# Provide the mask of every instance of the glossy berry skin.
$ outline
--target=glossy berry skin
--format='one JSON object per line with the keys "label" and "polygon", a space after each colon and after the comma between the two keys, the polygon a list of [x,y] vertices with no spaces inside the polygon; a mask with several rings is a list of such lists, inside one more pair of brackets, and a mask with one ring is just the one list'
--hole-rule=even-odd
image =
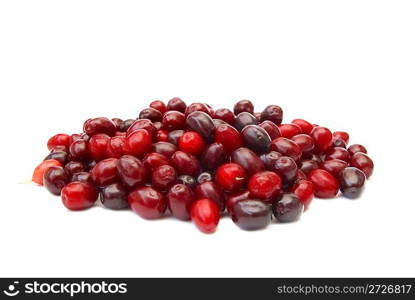
{"label": "glossy berry skin", "polygon": [[168,135],[167,142],[171,143],[175,145],[178,145],[178,142],[180,138],[185,132],[184,130],[174,130],[168,133]]}
{"label": "glossy berry skin", "polygon": [[52,150],[56,148],[58,146],[62,146],[66,148],[64,149],[68,149],[72,141],[71,137],[69,135],[65,134],[57,134],[53,136],[48,140],[47,145],[48,150]]}
{"label": "glossy berry skin", "polygon": [[345,162],[345,161],[337,159],[332,159],[334,160],[329,160],[322,163],[320,167],[325,170],[327,171],[335,177],[338,178],[339,174],[347,167],[348,167],[348,163]]}
{"label": "glossy berry skin", "polygon": [[73,174],[71,178],[70,177],[70,182],[72,182],[76,181],[88,183],[92,184],[94,183],[92,179],[91,174],[88,172],[79,172],[74,174]]}
{"label": "glossy berry skin", "polygon": [[265,170],[265,166],[261,159],[260,159],[258,155],[251,150],[247,148],[241,147],[233,152],[231,156],[231,162],[238,164],[243,167],[247,174],[249,176],[258,172]]}
{"label": "glossy berry skin", "polygon": [[98,193],[95,187],[91,184],[83,182],[71,182],[62,189],[61,196],[64,206],[70,210],[83,210],[92,207],[98,197]]}
{"label": "glossy berry skin", "polygon": [[313,124],[312,124],[305,120],[301,119],[296,119],[291,122],[291,123],[296,125],[300,127],[302,132],[303,133],[308,135],[309,134],[310,134],[314,127]]}
{"label": "glossy berry skin", "polygon": [[246,173],[243,167],[238,164],[234,163],[229,163],[221,166],[217,169],[215,180],[218,185],[226,192],[234,192],[241,189],[245,183],[247,179]]}
{"label": "glossy berry skin", "polygon": [[216,129],[219,125],[227,124],[228,126],[229,124],[222,120],[218,119],[212,119]]}
{"label": "glossy berry skin", "polygon": [[216,170],[219,165],[225,160],[226,155],[223,144],[219,143],[213,143],[206,147],[206,148],[202,155],[201,154],[200,161],[202,166],[204,170],[211,171]]}
{"label": "glossy berry skin", "polygon": [[367,150],[363,145],[357,144],[353,144],[348,147],[348,151],[352,157],[355,153],[361,152],[365,154],[367,154]]}
{"label": "glossy berry skin", "polygon": [[159,100],[154,100],[156,101],[152,101],[149,106],[154,109],[158,110],[161,114],[164,114],[166,112],[167,108],[164,102],[163,102]]}
{"label": "glossy berry skin", "polygon": [[216,110],[213,116],[214,119],[218,119],[222,120],[227,123],[231,125],[233,125],[235,121],[235,114],[231,111],[230,110],[225,108],[221,108],[221,109]]}
{"label": "glossy berry skin", "polygon": [[235,119],[234,126],[238,131],[242,131],[242,130],[245,126],[252,125],[257,125],[258,123],[258,122],[254,116],[251,113],[247,112],[241,112],[241,113],[237,115]]}
{"label": "glossy berry skin", "polygon": [[144,165],[140,160],[133,156],[129,155],[124,155],[118,160],[117,165],[117,173],[119,177],[123,184],[130,188],[135,187],[143,183],[147,180],[148,176],[148,172]]}
{"label": "glossy berry skin", "polygon": [[263,122],[258,125],[265,130],[268,134],[271,140],[273,140],[279,137],[281,137],[281,133],[277,125],[274,123],[268,120],[267,120]]}
{"label": "glossy berry skin", "polygon": [[86,171],[85,165],[83,163],[76,161],[69,161],[64,167],[65,172],[69,175],[67,176],[72,176],[73,174],[81,172]]}
{"label": "glossy berry skin", "polygon": [[261,116],[261,122],[267,120],[271,121],[277,125],[280,125],[282,121],[283,117],[283,111],[280,106],[274,105],[269,105],[262,111]]}
{"label": "glossy berry skin", "polygon": [[121,128],[120,128],[122,132],[126,132],[132,125],[136,120],[132,119],[126,119],[128,120],[124,120],[122,126],[121,124]]}
{"label": "glossy berry skin", "polygon": [[374,163],[373,162],[367,154],[360,152],[356,152],[352,157],[350,161],[350,166],[358,168],[359,170],[363,171],[367,178],[368,178],[372,175],[374,167]]}
{"label": "glossy berry skin", "polygon": [[172,215],[177,218],[181,220],[190,220],[190,212],[191,206],[195,199],[194,194],[191,188],[184,184],[177,184],[172,186],[169,191],[167,195],[167,201],[169,209]]}
{"label": "glossy berry skin", "polygon": [[364,173],[360,170],[356,168],[352,167],[347,167],[340,173],[339,177],[340,189],[343,195],[348,198],[353,199],[358,198],[361,194],[364,188],[365,180],[366,182],[366,177]]}
{"label": "glossy berry skin", "polygon": [[162,217],[167,207],[165,197],[161,193],[154,189],[150,187],[139,187],[134,189],[129,193],[128,197],[128,201],[132,210],[140,216],[145,219],[157,219]]}
{"label": "glossy berry skin", "polygon": [[167,104],[167,110],[170,111],[178,111],[184,113],[186,108],[186,105],[184,101],[178,97],[173,97],[175,98],[170,99]]}
{"label": "glossy berry skin", "polygon": [[319,164],[317,161],[310,159],[306,160],[301,161],[300,166],[300,170],[306,174],[307,174],[313,170],[317,169],[319,168]]}
{"label": "glossy berry skin", "polygon": [[285,156],[283,156],[277,160],[274,165],[274,167],[271,171],[275,172],[280,175],[283,180],[284,184],[289,184],[293,182],[296,179],[298,170],[297,164],[295,162],[292,158]]}
{"label": "glossy berry skin", "polygon": [[197,182],[192,176],[188,175],[180,175],[178,178],[177,182],[180,184],[183,184],[187,186],[192,189],[194,189],[196,186]]}
{"label": "glossy berry skin", "polygon": [[313,138],[306,134],[299,134],[294,136],[290,139],[294,142],[299,146],[303,153],[310,153],[314,148],[314,142]]}
{"label": "glossy berry skin", "polygon": [[53,194],[56,195],[60,195],[62,189],[69,181],[69,180],[68,176],[64,170],[61,166],[50,166],[46,171],[43,178],[43,183],[47,190]]}
{"label": "glossy berry skin", "polygon": [[220,212],[218,207],[216,203],[210,199],[204,198],[205,199],[200,199],[194,202],[191,207],[191,218],[199,230],[204,233],[213,233],[216,229],[219,222],[220,216]]}
{"label": "glossy berry skin", "polygon": [[107,118],[103,117],[99,117],[99,118],[88,119],[84,124],[83,129],[86,134],[90,136],[92,136],[98,134],[106,134],[110,136],[114,136],[117,130],[117,129],[113,121]]}
{"label": "glossy berry skin", "polygon": [[133,155],[139,158],[142,158],[150,151],[152,147],[152,138],[146,129],[138,129],[126,137],[126,146],[128,153],[129,154]]}
{"label": "glossy berry skin", "polygon": [[291,193],[287,194],[284,194],[278,201],[274,202],[272,207],[273,213],[276,219],[280,222],[292,222],[297,221],[300,217],[304,209],[304,205],[295,194]]}
{"label": "glossy berry skin", "polygon": [[139,129],[144,129],[150,134],[153,139],[156,137],[157,133],[157,128],[153,125],[155,124],[148,119],[139,119],[141,120],[136,120],[128,129],[126,132],[126,136],[128,136],[134,132]]}
{"label": "glossy berry skin", "polygon": [[297,181],[296,182],[292,187],[292,191],[298,198],[303,204],[305,209],[307,209],[311,202],[314,197],[314,186],[312,182],[304,179],[301,179]]}
{"label": "glossy berry skin", "polygon": [[69,148],[69,152],[72,157],[73,158],[79,160],[84,160],[88,159],[90,155],[89,148],[89,142],[82,139],[78,139],[71,144]]}
{"label": "glossy berry skin", "polygon": [[174,145],[174,144],[166,142],[157,142],[152,145],[152,151],[163,155],[167,157],[167,158],[171,158],[171,157],[177,150],[177,146]]}
{"label": "glossy berry skin", "polygon": [[347,147],[346,143],[341,139],[339,138],[333,138],[332,143],[332,147],[338,147],[346,149]]}
{"label": "glossy berry skin", "polygon": [[159,153],[153,152],[148,154],[147,154],[145,158],[143,159],[143,163],[147,170],[148,170],[151,172],[152,172],[159,167],[165,165],[170,165],[170,161],[166,156]]}
{"label": "glossy berry skin", "polygon": [[43,159],[46,160],[55,160],[59,161],[62,165],[66,164],[66,163],[68,160],[68,153],[64,151],[56,151],[52,150],[52,152]]}
{"label": "glossy berry skin", "polygon": [[196,198],[200,199],[201,198],[207,198],[215,202],[218,206],[221,211],[224,209],[225,200],[224,195],[219,185],[214,182],[210,181],[206,181],[197,185],[194,191],[196,195]]}
{"label": "glossy berry skin", "polygon": [[117,168],[118,159],[113,158],[109,158],[99,162],[95,165],[91,171],[91,176],[94,182],[97,186],[104,186],[114,182],[118,179]]}
{"label": "glossy berry skin", "polygon": [[143,110],[139,113],[139,119],[147,119],[153,122],[161,121],[162,119],[162,113],[159,111],[155,109],[150,107]]}
{"label": "glossy berry skin", "polygon": [[271,140],[268,134],[262,127],[255,125],[247,125],[249,126],[245,126],[241,132],[242,137],[245,145],[246,146],[257,153],[261,154],[269,151],[271,143]]}
{"label": "glossy berry skin", "polygon": [[119,158],[124,155],[127,154],[126,142],[126,138],[122,136],[113,136],[109,141],[107,145],[107,151],[106,157],[111,158]]}
{"label": "glossy berry skin", "polygon": [[254,107],[253,103],[249,100],[240,100],[234,105],[233,110],[235,115],[237,115],[243,112],[247,112],[251,114],[255,113],[254,112]]}
{"label": "glossy berry skin", "polygon": [[271,150],[276,151],[280,153],[285,156],[288,156],[292,158],[296,161],[297,161],[301,158],[302,152],[300,147],[294,142],[293,141],[283,137],[281,137],[272,141],[271,146]]}
{"label": "glossy berry skin", "polygon": [[311,171],[308,175],[308,180],[312,182],[314,186],[315,197],[326,199],[327,198],[333,198],[337,196],[339,189],[339,184],[336,178],[328,172],[322,169],[318,169]]}
{"label": "glossy berry skin", "polygon": [[204,141],[202,137],[199,133],[193,131],[189,131],[185,133],[179,138],[178,145],[179,149],[182,151],[196,156],[202,153],[206,146]]}
{"label": "glossy berry skin", "polygon": [[45,160],[37,166],[34,171],[32,177],[32,181],[40,185],[43,185],[43,179],[46,172],[50,167],[55,166],[61,167],[62,165],[59,161],[55,160]]}
{"label": "glossy berry skin", "polygon": [[113,183],[103,188],[100,193],[100,199],[103,206],[107,208],[116,210],[128,208],[129,207],[128,198],[128,193],[126,189],[122,184],[118,183]]}
{"label": "glossy berry skin", "polygon": [[156,137],[156,141],[158,141],[167,142],[168,140],[168,132],[164,130],[158,130],[157,133]]}
{"label": "glossy berry skin", "polygon": [[110,140],[110,136],[109,136],[105,134],[96,134],[89,139],[89,144],[88,142],[90,156],[92,159],[98,161],[106,158],[107,152],[107,146]]}
{"label": "glossy berry skin", "polygon": [[349,152],[345,149],[340,147],[336,147],[329,149],[325,157],[326,162],[328,160],[337,159],[342,160],[348,163],[350,160],[350,156]]}
{"label": "glossy berry skin", "polygon": [[315,147],[314,151],[317,153],[322,153],[326,151],[331,145],[333,137],[331,131],[328,129],[324,127],[317,126],[313,130],[312,129],[311,136],[314,140]]}
{"label": "glossy berry skin", "polygon": [[349,134],[347,132],[341,131],[335,131],[337,132],[333,132],[333,139],[340,139],[344,141],[346,145],[349,143]]}
{"label": "glossy berry skin", "polygon": [[224,149],[226,153],[231,153],[235,150],[241,147],[242,147],[243,143],[241,134],[233,127],[227,124],[222,124],[218,126],[217,126],[214,134],[214,138],[215,142],[220,143],[222,144]]}
{"label": "glossy berry skin", "polygon": [[175,184],[177,180],[177,173],[175,169],[171,166],[169,165],[165,165],[158,167],[152,174],[152,186],[156,189],[160,191],[167,191],[170,187],[171,186]]}
{"label": "glossy berry skin", "polygon": [[172,165],[177,171],[180,175],[186,175],[195,176],[199,173],[200,167],[199,161],[194,156],[184,152],[180,151],[176,151],[172,156],[170,160]]}
{"label": "glossy berry skin", "polygon": [[210,115],[210,111],[207,105],[205,104],[196,102],[191,104],[186,107],[185,114],[187,116],[191,113],[196,111],[200,111],[206,113]]}
{"label": "glossy berry skin", "polygon": [[235,193],[228,194],[228,195],[225,202],[226,209],[229,215],[230,214],[231,215],[232,214],[234,205],[238,202],[243,200],[247,200],[250,199],[250,194],[248,190],[244,190],[246,191],[242,191]]}
{"label": "glossy berry skin", "polygon": [[186,122],[186,118],[184,113],[177,111],[167,111],[163,116],[162,120],[163,128],[168,131],[178,130],[179,129],[183,129],[185,126]]}
{"label": "glossy berry skin", "polygon": [[273,172],[269,171],[264,171],[254,174],[249,180],[248,185],[248,189],[252,197],[259,199],[267,200],[272,198],[276,196],[280,193],[282,186],[282,181],[280,176]]}
{"label": "glossy berry skin", "polygon": [[294,136],[302,133],[302,128],[295,124],[281,124],[279,127],[280,132],[282,137],[284,137],[290,139]]}
{"label": "glossy berry skin", "polygon": [[191,130],[195,131],[201,135],[205,140],[205,141],[210,142],[213,140],[213,135],[215,130],[215,126],[212,119],[208,114],[201,111],[196,111],[189,114],[186,119],[186,124]]}
{"label": "glossy berry skin", "polygon": [[271,210],[269,205],[261,201],[248,199],[249,200],[244,200],[238,201],[233,205],[231,217],[233,222],[241,229],[246,230],[256,230],[264,228],[270,224],[271,220]]}

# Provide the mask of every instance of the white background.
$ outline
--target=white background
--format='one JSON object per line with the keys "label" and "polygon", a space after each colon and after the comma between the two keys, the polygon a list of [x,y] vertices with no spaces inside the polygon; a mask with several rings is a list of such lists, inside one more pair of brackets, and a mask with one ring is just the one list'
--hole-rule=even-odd
{"label": "white background", "polygon": [[[155,1],[2,1],[0,5],[0,92],[1,112],[0,276],[415,276],[414,210],[414,145],[413,103],[415,96],[415,6],[413,1]],[[228,218],[222,220],[214,235],[203,235],[191,224],[170,219],[144,221],[130,211],[118,212],[97,208],[75,213],[66,211],[59,198],[32,184],[18,184],[31,178],[32,169],[47,155],[46,140],[57,132],[73,133],[80,131],[85,118],[100,116],[134,118],[153,99],[167,100],[178,95],[188,103],[199,101],[211,103],[215,107],[232,107],[235,101],[245,98],[253,100],[258,111],[268,104],[278,104],[284,108],[286,122],[301,117],[336,130],[347,130],[351,135],[351,143],[365,143],[377,167],[360,200],[315,200],[300,222],[287,225],[274,224],[259,232],[243,232]]]}

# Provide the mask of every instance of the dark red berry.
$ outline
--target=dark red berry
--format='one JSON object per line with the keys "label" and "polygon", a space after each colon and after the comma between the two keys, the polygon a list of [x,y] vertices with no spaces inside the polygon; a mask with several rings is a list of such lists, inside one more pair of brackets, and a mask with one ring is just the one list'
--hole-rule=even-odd
{"label": "dark red berry", "polygon": [[160,121],[162,120],[162,113],[159,111],[155,109],[150,107],[143,110],[139,113],[139,119],[147,119],[153,122]]}
{"label": "dark red berry", "polygon": [[114,136],[117,129],[113,121],[112,121],[107,118],[103,117],[99,117],[99,118],[88,119],[84,124],[83,128],[85,133],[90,136],[92,136],[98,134],[106,134],[110,136]]}
{"label": "dark red berry", "polygon": [[245,169],[238,164],[234,163],[229,163],[221,166],[217,169],[216,176],[216,183],[225,191],[229,192],[233,192],[241,189],[245,183],[247,179]]}
{"label": "dark red berry", "polygon": [[164,130],[158,130],[157,133],[156,137],[156,141],[161,142],[159,141],[166,142],[168,141],[168,132]]}
{"label": "dark red berry", "polygon": [[235,114],[231,111],[230,110],[225,108],[221,108],[221,109],[216,110],[213,117],[214,119],[218,119],[222,120],[227,123],[231,125],[233,125],[235,121]]}
{"label": "dark red berry", "polygon": [[62,201],[66,208],[70,210],[81,210],[89,208],[93,206],[98,196],[98,193],[95,187],[91,184],[83,182],[71,182],[62,189],[61,194]]}
{"label": "dark red berry", "polygon": [[121,124],[121,128],[120,128],[122,132],[126,132],[132,125],[136,120],[132,119],[126,119],[128,120],[124,120],[122,126]]}
{"label": "dark red berry", "polygon": [[166,142],[157,142],[152,145],[152,151],[163,155],[169,158],[177,151],[177,146],[174,145],[174,144]]}
{"label": "dark red berry", "polygon": [[60,195],[62,189],[69,181],[69,180],[68,176],[64,170],[61,166],[52,166],[48,168],[44,174],[43,181],[44,186],[45,186],[48,191],[55,195]]}
{"label": "dark red berry", "polygon": [[316,161],[311,159],[307,159],[300,162],[300,170],[306,174],[307,174],[313,170],[318,169],[319,167],[319,163]]}
{"label": "dark red berry", "polygon": [[298,161],[302,155],[302,151],[300,147],[294,142],[293,141],[283,137],[281,137],[276,139],[271,142],[271,150],[276,151],[280,153],[285,156],[288,156],[292,158],[296,161]]}
{"label": "dark red berry", "polygon": [[360,170],[356,168],[352,167],[347,167],[340,173],[339,177],[340,189],[344,196],[348,198],[354,199],[359,197],[363,191],[366,178],[365,173]]}
{"label": "dark red berry", "polygon": [[313,150],[317,153],[322,153],[326,151],[331,145],[333,137],[331,131],[328,129],[324,127],[317,126],[313,130],[312,129],[311,136],[314,140],[315,149]]}
{"label": "dark red berry", "polygon": [[219,165],[223,162],[224,162],[226,156],[223,144],[219,143],[213,143],[208,146],[207,146],[205,150],[201,156],[200,161],[204,170],[216,170]]}
{"label": "dark red berry", "polygon": [[201,111],[196,111],[189,114],[186,119],[186,124],[190,129],[199,133],[207,142],[211,142],[213,139],[213,134],[215,130],[215,126],[212,119],[208,114]]}
{"label": "dark red berry", "polygon": [[251,113],[247,112],[241,112],[241,113],[237,115],[235,119],[234,126],[238,131],[242,131],[242,130],[245,126],[252,125],[257,125],[258,123],[258,122],[254,116]]}
{"label": "dark red berry", "polygon": [[355,167],[360,170],[363,171],[367,178],[368,178],[372,175],[374,167],[374,163],[373,162],[368,155],[362,152],[356,152],[352,157],[350,161],[350,165],[351,167]]}
{"label": "dark red berry", "polygon": [[172,215],[177,218],[181,220],[190,220],[190,212],[191,206],[194,201],[194,194],[191,188],[184,184],[177,184],[172,186],[169,191],[167,195],[167,201],[169,209]]}
{"label": "dark red berry", "polygon": [[322,163],[321,164],[321,169],[324,169],[335,177],[338,178],[339,174],[347,167],[348,167],[348,163],[347,163],[344,161],[336,159],[332,159],[334,160],[329,160]]}
{"label": "dark red berry", "polygon": [[154,100],[156,101],[152,101],[149,106],[154,109],[158,110],[161,114],[164,114],[166,112],[167,108],[165,104],[163,104],[165,103],[159,100]]}
{"label": "dark red berry", "polygon": [[207,113],[208,115],[210,111],[207,105],[202,103],[193,103],[186,107],[185,114],[187,116],[191,113],[197,111],[201,111]]}
{"label": "dark red berry", "polygon": [[358,144],[354,144],[348,147],[348,151],[350,154],[352,156],[357,153],[360,152],[366,154],[367,154],[367,149],[362,145]]}
{"label": "dark red berry", "polygon": [[129,193],[128,197],[128,201],[133,211],[143,218],[148,219],[157,219],[162,217],[167,207],[166,201],[164,197],[161,193],[154,189],[150,187],[139,187],[134,189]]}
{"label": "dark red berry", "polygon": [[94,182],[97,186],[104,186],[114,182],[118,179],[117,168],[118,159],[114,158],[109,158],[98,162],[95,166],[91,171],[91,175]]}
{"label": "dark red berry", "polygon": [[157,136],[157,128],[153,125],[155,124],[148,119],[142,119],[135,121],[128,129],[125,136],[128,136],[132,134],[134,132],[139,129],[144,129],[150,134],[153,139]]}
{"label": "dark red berry", "polygon": [[116,127],[117,131],[122,131],[121,129],[123,125],[123,120],[119,118],[112,118],[111,120],[114,124]]}
{"label": "dark red berry", "polygon": [[70,161],[64,166],[65,172],[69,175],[67,176],[72,176],[73,174],[81,172],[86,171],[86,168],[84,164],[80,162],[76,161]]}
{"label": "dark red berry", "polygon": [[162,120],[163,128],[168,131],[171,131],[185,128],[186,124],[186,118],[184,113],[177,111],[172,110],[174,111],[169,111],[164,114]]}
{"label": "dark red berry", "polygon": [[124,209],[129,207],[128,198],[128,193],[126,189],[122,184],[118,183],[113,183],[103,188],[100,193],[100,200],[104,207],[111,209],[119,210],[120,209]]}
{"label": "dark red berry", "polygon": [[213,233],[216,229],[219,222],[220,216],[220,212],[218,207],[216,203],[209,199],[203,198],[205,199],[200,199],[194,202],[191,207],[191,218],[199,230],[205,233]]}
{"label": "dark red berry", "polygon": [[73,174],[70,180],[70,182],[78,181],[81,182],[89,183],[93,184],[94,183],[92,179],[91,174],[88,172],[80,172]]}
{"label": "dark red berry", "polygon": [[261,155],[260,157],[264,164],[266,169],[270,171],[276,170],[275,169],[275,164],[278,159],[282,157],[282,156],[283,155],[278,152],[274,151],[270,151],[269,153]]}
{"label": "dark red berry", "polygon": [[283,111],[280,106],[274,105],[269,105],[262,111],[261,116],[261,122],[268,120],[271,121],[277,125],[280,125],[282,121],[283,117]]}
{"label": "dark red berry", "polygon": [[52,150],[52,152],[43,159],[46,160],[55,160],[59,161],[62,165],[66,164],[66,163],[68,160],[68,153],[64,151],[56,151]]}
{"label": "dark red berry", "polygon": [[247,230],[256,230],[264,228],[270,224],[271,220],[271,209],[269,205],[261,201],[248,199],[249,200],[241,200],[236,202],[233,206],[231,216],[233,221],[240,229]]}
{"label": "dark red berry", "polygon": [[303,212],[304,206],[297,196],[293,193],[288,193],[290,194],[285,194],[277,201],[273,203],[272,207],[273,213],[276,219],[280,222],[293,222],[298,220]]}
{"label": "dark red berry", "polygon": [[177,179],[177,173],[175,169],[171,166],[169,165],[165,165],[158,167],[152,174],[152,186],[157,189],[161,191],[167,191],[170,187],[176,183]]}
{"label": "dark red berry", "polygon": [[339,131],[335,131],[337,132],[333,132],[333,138],[335,139],[339,139],[343,140],[346,145],[349,143],[349,134],[347,132]]}
{"label": "dark red berry", "polygon": [[207,198],[215,202],[218,206],[221,211],[225,208],[224,207],[225,201],[223,193],[220,187],[214,182],[210,181],[206,181],[197,185],[195,189],[196,198],[200,199],[201,198]]}
{"label": "dark red berry", "polygon": [[228,194],[227,198],[225,202],[227,212],[231,215],[233,211],[233,208],[235,204],[236,203],[243,200],[247,200],[250,198],[250,194],[248,190],[244,190],[246,191],[240,191],[236,193],[234,193]]}
{"label": "dark red berry", "polygon": [[181,99],[177,97],[173,97],[175,98],[170,99],[167,104],[167,110],[170,111],[178,111],[184,113],[186,108],[186,106],[185,102]]}
{"label": "dark red berry", "polygon": [[235,150],[243,146],[241,134],[233,127],[230,125],[226,124],[222,124],[218,126],[217,125],[215,132],[215,136],[214,138],[215,142],[220,143],[222,144],[224,149],[226,153],[231,153]]}
{"label": "dark red berry", "polygon": [[167,142],[171,143],[175,145],[178,145],[179,138],[186,132],[183,130],[174,130],[168,133],[168,137]]}
{"label": "dark red berry", "polygon": [[69,152],[72,157],[78,160],[84,160],[88,159],[90,155],[89,148],[89,142],[82,139],[78,139],[71,144],[69,148]]}
{"label": "dark red berry", "polygon": [[239,100],[234,106],[233,110],[235,115],[237,115],[243,112],[247,112],[251,114],[253,114],[254,110],[254,106],[250,100]]}
{"label": "dark red berry", "polygon": [[273,140],[279,137],[281,137],[281,133],[277,125],[274,123],[268,120],[267,120],[263,122],[258,125],[265,130],[268,134],[270,136],[271,140]]}
{"label": "dark red berry", "polygon": [[275,172],[280,175],[283,180],[284,184],[288,184],[292,183],[296,179],[298,170],[297,164],[295,162],[292,158],[285,156],[283,156],[277,160],[274,165],[274,167],[271,171]]}
{"label": "dark red berry", "polygon": [[199,173],[200,167],[199,161],[194,156],[184,152],[180,151],[176,151],[172,156],[171,159],[171,163],[176,169],[180,175],[186,175],[195,176]]}
{"label": "dark red berry", "polygon": [[192,189],[194,189],[197,183],[195,179],[192,176],[188,175],[180,175],[178,178],[178,183],[183,184],[187,186]]}
{"label": "dark red berry", "polygon": [[245,126],[241,132],[242,137],[244,142],[247,147],[256,152],[260,154],[268,152],[271,144],[271,140],[268,134],[262,127],[255,125],[247,125],[249,126]]}
{"label": "dark red berry", "polygon": [[336,147],[328,150],[325,157],[326,162],[328,160],[337,159],[342,160],[348,163],[350,160],[350,155],[348,151],[346,149],[338,147]]}
{"label": "dark red berry", "polygon": [[328,172],[322,169],[318,169],[311,171],[308,175],[308,179],[313,183],[314,187],[315,196],[319,198],[333,198],[337,196],[339,189],[339,184],[336,178]]}
{"label": "dark red berry", "polygon": [[144,166],[151,172],[152,172],[159,167],[165,165],[170,165],[170,160],[165,156],[159,153],[153,152],[148,154],[147,154],[145,158],[143,160]]}
{"label": "dark red berry", "polygon": [[203,172],[199,174],[197,178],[197,183],[200,184],[208,181],[212,181],[213,179],[213,177],[211,173],[207,172]]}
{"label": "dark red berry", "polygon": [[234,151],[231,156],[231,161],[234,163],[238,164],[243,167],[247,174],[249,176],[258,172],[265,170],[265,168],[264,164],[257,154],[255,153],[251,150],[247,148],[242,147]]}
{"label": "dark red berry", "polygon": [[146,181],[148,177],[148,172],[144,165],[140,160],[133,156],[129,155],[124,155],[118,160],[117,165],[117,172],[118,176],[125,185],[131,188],[138,186]]}

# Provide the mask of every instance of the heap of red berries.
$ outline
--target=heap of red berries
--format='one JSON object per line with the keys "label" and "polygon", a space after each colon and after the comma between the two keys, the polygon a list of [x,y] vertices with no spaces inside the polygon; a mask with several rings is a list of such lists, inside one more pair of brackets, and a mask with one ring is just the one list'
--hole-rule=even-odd
{"label": "heap of red berries", "polygon": [[304,209],[308,207],[313,197],[324,198],[335,198],[340,190],[346,198],[357,198],[363,190],[366,179],[371,176],[374,166],[364,146],[356,144],[348,147],[349,135],[345,132],[332,132],[327,128],[310,123],[302,119],[295,119],[290,123],[282,124],[283,111],[279,106],[269,105],[260,113],[254,112],[254,105],[247,99],[236,103],[232,111],[225,108],[214,110],[205,103],[193,103],[188,106],[179,98],[172,98],[166,105],[161,101],[153,101],[148,108],[141,111],[137,119],[122,120],[117,118],[111,120],[103,117],[88,119],[83,125],[83,134],[58,134],[50,138],[47,144],[50,153],[34,171],[33,181],[44,186],[53,194],[61,196],[63,204],[70,210],[82,210],[92,207],[99,198],[104,207],[116,210],[130,208],[143,218],[154,219],[162,217],[168,209],[171,215],[181,220],[192,220],[202,232],[210,233],[215,231],[221,215],[227,212],[238,227],[245,230],[254,230],[266,227],[274,218],[279,222],[290,222],[298,220]]}

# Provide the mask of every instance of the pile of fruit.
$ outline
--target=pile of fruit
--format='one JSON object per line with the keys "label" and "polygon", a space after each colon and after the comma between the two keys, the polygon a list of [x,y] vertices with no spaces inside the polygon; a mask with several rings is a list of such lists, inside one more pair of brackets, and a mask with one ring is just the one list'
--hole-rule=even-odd
{"label": "pile of fruit", "polygon": [[254,230],[266,227],[274,218],[279,222],[290,222],[298,220],[304,209],[308,207],[314,196],[321,198],[335,198],[340,190],[346,198],[357,198],[362,192],[366,179],[371,176],[374,166],[364,146],[356,144],[348,146],[349,136],[346,132],[332,132],[327,128],[299,119],[282,125],[283,111],[279,106],[269,105],[260,113],[254,112],[254,105],[247,99],[236,103],[232,111],[225,108],[214,110],[206,103],[194,103],[188,106],[179,98],[172,98],[166,105],[161,101],[153,101],[148,108],[141,111],[137,119],[122,120],[117,118],[111,120],[103,117],[88,119],[83,125],[83,134],[58,134],[50,138],[47,144],[50,153],[34,171],[33,181],[44,186],[53,194],[61,196],[63,204],[70,210],[82,210],[92,207],[99,198],[104,207],[117,210],[130,208],[140,216],[147,219],[161,218],[168,210],[171,215],[181,220],[192,220],[201,231],[207,233],[214,232],[222,215],[226,212],[237,226],[245,230]]}

